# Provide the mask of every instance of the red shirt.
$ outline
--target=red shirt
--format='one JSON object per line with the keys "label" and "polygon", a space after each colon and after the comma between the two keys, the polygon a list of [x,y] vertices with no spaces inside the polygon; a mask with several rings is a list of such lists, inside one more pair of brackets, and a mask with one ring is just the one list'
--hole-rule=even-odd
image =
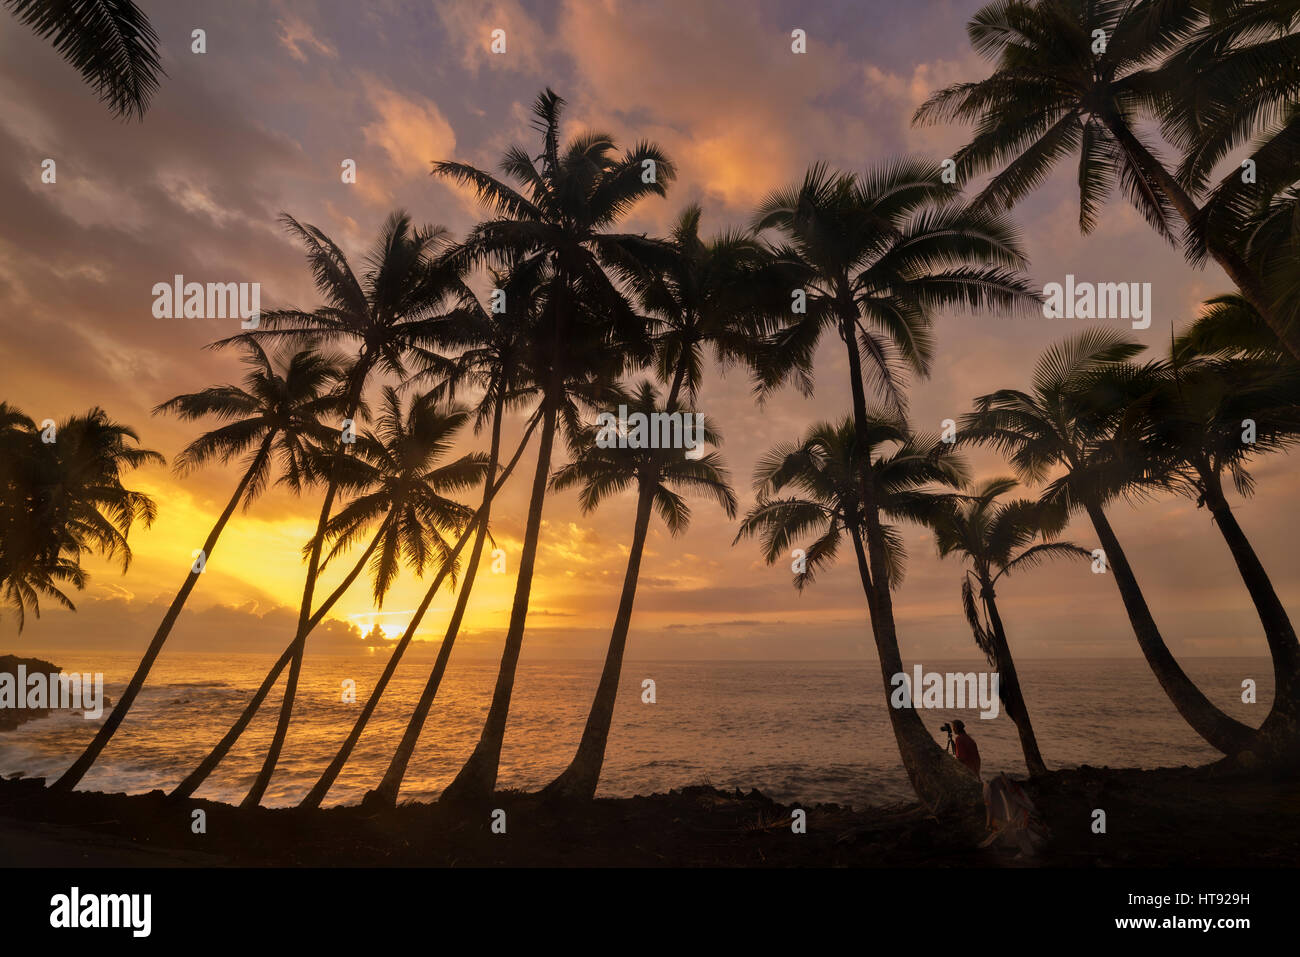
{"label": "red shirt", "polygon": [[978,776],[980,771],[980,757],[977,745],[971,737],[964,733],[959,733],[954,737],[955,753],[956,758],[968,767]]}

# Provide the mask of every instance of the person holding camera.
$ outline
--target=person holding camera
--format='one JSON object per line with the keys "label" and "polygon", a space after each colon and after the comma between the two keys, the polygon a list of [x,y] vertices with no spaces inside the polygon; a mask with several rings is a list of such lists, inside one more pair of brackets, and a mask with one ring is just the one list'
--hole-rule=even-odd
{"label": "person holding camera", "polygon": [[941,729],[948,732],[950,741],[955,757],[975,774],[979,779],[981,762],[978,748],[974,740],[966,733],[964,723],[960,720],[953,720],[950,725],[945,724]]}

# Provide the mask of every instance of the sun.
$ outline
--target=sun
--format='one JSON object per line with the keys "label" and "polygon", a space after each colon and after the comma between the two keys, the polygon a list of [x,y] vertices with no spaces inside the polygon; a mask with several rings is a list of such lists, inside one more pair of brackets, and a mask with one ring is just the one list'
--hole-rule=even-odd
{"label": "sun", "polygon": [[[402,636],[409,622],[395,622],[383,623],[373,620],[368,624],[362,625],[358,623],[362,630],[363,638],[372,653],[384,643],[395,641]],[[356,617],[371,617],[368,615]],[[375,615],[380,613],[371,613]]]}

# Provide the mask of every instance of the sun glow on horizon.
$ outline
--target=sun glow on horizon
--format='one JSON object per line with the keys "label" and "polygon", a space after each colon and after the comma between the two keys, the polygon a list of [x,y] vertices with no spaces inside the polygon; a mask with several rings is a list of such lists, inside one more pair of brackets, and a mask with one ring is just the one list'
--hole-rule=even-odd
{"label": "sun glow on horizon", "polygon": [[363,636],[370,636],[376,629],[385,641],[393,641],[401,637],[410,623],[410,618],[382,621],[385,616],[396,614],[409,614],[409,612],[393,612],[371,611],[349,615],[348,620],[361,630]]}

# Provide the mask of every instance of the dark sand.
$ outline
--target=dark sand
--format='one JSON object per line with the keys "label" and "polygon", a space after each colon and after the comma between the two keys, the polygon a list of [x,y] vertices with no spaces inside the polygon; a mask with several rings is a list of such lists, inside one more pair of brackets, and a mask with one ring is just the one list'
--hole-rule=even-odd
{"label": "dark sand", "polygon": [[[937,821],[916,804],[854,810],[833,805],[807,806],[807,834],[791,833],[791,805],[779,805],[760,794],[693,786],[665,794],[563,806],[545,803],[534,794],[500,793],[490,806],[475,810],[414,803],[376,812],[353,806],[312,811],[244,809],[205,801],[167,802],[162,792],[133,796],[84,792],[54,796],[37,780],[0,781],[0,866],[151,866],[292,865],[367,866],[639,866],[1092,867],[1295,866],[1300,863],[1300,778],[1230,770],[1220,766],[1154,770],[1083,768],[1054,772],[1026,786],[1052,831],[1052,841],[1034,861],[1018,859],[1014,850],[976,847],[981,834],[965,825]],[[191,813],[197,807],[207,811],[207,834],[191,833]],[[490,828],[492,808],[506,810],[507,834],[493,834]],[[1094,808],[1107,811],[1107,834],[1091,832]]]}

